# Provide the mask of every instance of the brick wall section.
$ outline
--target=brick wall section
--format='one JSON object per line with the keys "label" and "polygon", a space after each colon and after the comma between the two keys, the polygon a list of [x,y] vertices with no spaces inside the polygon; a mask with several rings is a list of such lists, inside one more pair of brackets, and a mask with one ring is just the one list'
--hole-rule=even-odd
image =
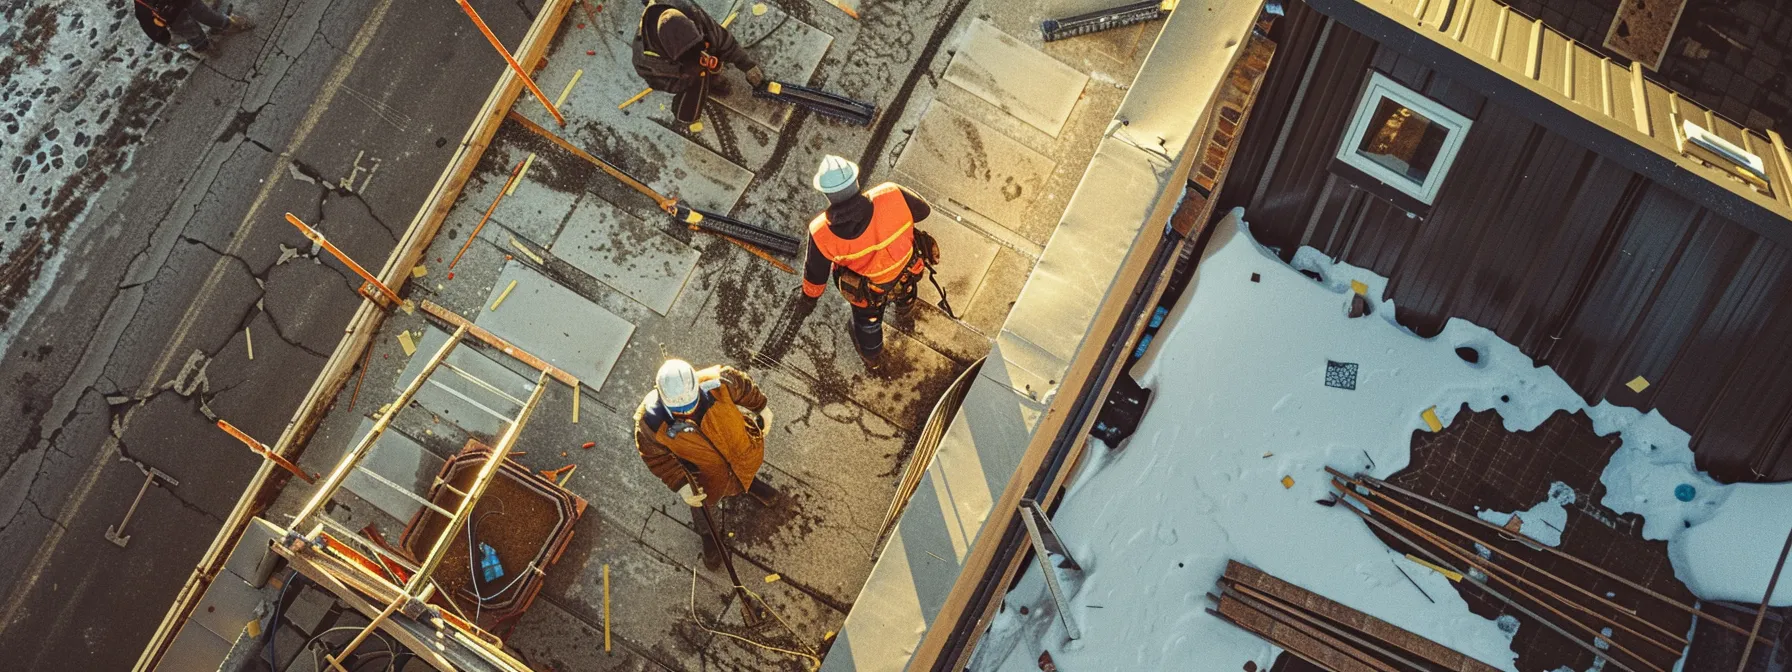
{"label": "brick wall section", "polygon": [[[1786,71],[1792,64],[1792,5],[1768,0],[1689,0],[1659,71],[1650,75],[1679,93],[1746,127],[1792,133],[1792,87]],[[1604,37],[1618,6],[1618,0],[1505,0],[1513,9],[1542,20],[1553,29],[1602,53]],[[1628,59],[1608,53],[1615,60],[1628,63]]]}

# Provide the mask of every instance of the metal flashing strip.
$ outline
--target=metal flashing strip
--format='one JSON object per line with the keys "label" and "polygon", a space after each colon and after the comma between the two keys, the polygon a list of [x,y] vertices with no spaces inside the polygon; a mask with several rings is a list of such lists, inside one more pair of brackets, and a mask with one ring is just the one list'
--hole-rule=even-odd
{"label": "metal flashing strip", "polygon": [[[1311,7],[1387,47],[1430,64],[1437,71],[1539,124],[1584,146],[1776,242],[1792,245],[1792,203],[1781,197],[1792,185],[1777,183],[1765,194],[1739,177],[1681,152],[1668,118],[1674,105],[1687,108],[1687,118],[1714,117],[1712,132],[1739,146],[1766,146],[1770,139],[1715,116],[1702,106],[1675,97],[1671,90],[1645,78],[1639,68],[1615,64],[1530,18],[1513,11],[1494,0],[1458,0],[1449,21],[1436,25],[1412,19],[1410,9],[1417,0],[1308,0]],[[1580,80],[1566,64],[1576,60],[1602,68]],[[1792,173],[1778,156],[1764,156],[1770,174]],[[1523,31],[1524,54],[1514,54],[1510,44],[1514,30]],[[1542,59],[1545,50],[1562,50],[1560,58]]]}
{"label": "metal flashing strip", "polygon": [[1025,539],[1018,516],[1020,498],[1031,497],[1048,507],[1051,499],[1035,493],[1054,492],[1067,474],[1085,430],[1140,324],[1133,313],[1155,301],[1162,279],[1185,240],[1169,231],[1168,220],[1183,199],[1190,167],[1196,163],[1208,115],[1258,17],[1261,4],[1208,0],[1184,5],[1169,18],[1086,170],[1035,270],[1028,279],[990,353],[866,583],[822,668],[826,671],[928,669],[957,665],[968,654],[975,639],[952,635],[978,629],[1018,555],[1011,554]]}

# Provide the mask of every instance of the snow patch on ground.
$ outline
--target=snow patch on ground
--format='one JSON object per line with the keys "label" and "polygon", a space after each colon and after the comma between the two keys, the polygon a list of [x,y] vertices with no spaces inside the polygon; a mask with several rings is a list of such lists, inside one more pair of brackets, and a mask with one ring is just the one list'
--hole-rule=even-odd
{"label": "snow patch on ground", "polygon": [[[1237,559],[1506,670],[1515,670],[1510,635],[1491,620],[1472,614],[1447,579],[1389,550],[1349,511],[1317,505],[1330,491],[1323,466],[1387,476],[1407,466],[1412,432],[1427,428],[1420,412],[1432,407],[1445,425],[1463,408],[1499,410],[1509,430],[1529,430],[1560,408],[1579,408],[1581,401],[1563,381],[1484,329],[1457,319],[1435,338],[1423,340],[1392,321],[1393,303],[1375,303],[1369,316],[1349,318],[1353,280],[1366,286],[1368,297],[1381,296],[1386,280],[1303,249],[1290,267],[1251,240],[1236,210],[1215,235],[1171,326],[1159,336],[1158,351],[1139,382],[1157,390],[1152,407],[1130,442],[1113,454],[1097,446],[1085,454],[1106,463],[1086,466],[1053,520],[1086,574],[1068,573],[1073,615],[1085,631],[1081,641],[1067,641],[1034,566],[1011,594],[979,653],[980,669],[1034,670],[1040,650],[1050,650],[1062,669],[1160,669],[1237,671],[1248,660],[1266,670],[1277,651],[1260,639],[1206,612],[1210,592],[1229,558]],[[1357,365],[1354,391],[1325,385],[1328,361]],[[1476,351],[1473,364],[1456,353],[1463,346]],[[1317,273],[1317,283],[1294,269]]]}
{"label": "snow patch on ground", "polygon": [[1567,520],[1567,506],[1577,501],[1573,488],[1562,482],[1553,482],[1543,501],[1527,510],[1514,513],[1483,510],[1477,512],[1478,517],[1495,525],[1506,526],[1515,516],[1521,521],[1520,532],[1539,542],[1552,547],[1560,546],[1561,536]]}
{"label": "snow patch on ground", "polygon": [[[1033,671],[1040,652],[1049,651],[1062,669],[1159,669],[1237,671],[1248,660],[1265,670],[1280,650],[1205,611],[1227,559],[1239,560],[1502,669],[1516,669],[1510,643],[1517,626],[1472,615],[1447,579],[1389,550],[1348,510],[1316,504],[1330,493],[1323,466],[1385,477],[1408,466],[1412,432],[1428,430],[1420,414],[1429,407],[1446,427],[1464,405],[1476,411],[1497,410],[1508,430],[1527,432],[1558,411],[1586,411],[1601,435],[1621,431],[1623,442],[1601,479],[1608,489],[1603,506],[1646,516],[1645,537],[1668,540],[1677,575],[1703,599],[1758,600],[1792,517],[1792,485],[1720,485],[1694,468],[1687,435],[1658,415],[1605,404],[1590,407],[1558,376],[1484,328],[1453,318],[1435,338],[1423,339],[1395,322],[1392,300],[1370,301],[1369,316],[1349,318],[1353,290],[1371,298],[1385,296],[1386,279],[1302,247],[1288,265],[1252,240],[1237,209],[1220,226],[1138,378],[1157,393],[1137,433],[1115,452],[1093,441],[1053,522],[1086,573],[1061,572],[1082,639],[1071,642],[1060,624],[1036,564],[1028,567],[976,652],[975,670]],[[1558,483],[1543,502],[1519,514],[1528,535],[1557,544],[1574,491]],[[1326,386],[1328,361],[1356,364],[1355,391]],[[1779,589],[1775,604],[1792,603],[1792,580]],[[1691,502],[1675,498],[1681,484],[1693,486]],[[1483,517],[1503,525],[1511,515],[1486,512]]]}
{"label": "snow patch on ground", "polygon": [[132,15],[132,3],[97,0],[23,0],[0,11],[0,43],[13,47],[0,53],[0,279],[0,352],[4,349],[55,274],[65,240],[81,220],[106,176],[124,169],[139,138],[162,105],[165,93],[194,66],[147,38]]}
{"label": "snow patch on ground", "polygon": [[[1589,411],[1598,432],[1622,431],[1623,445],[1612,457],[1600,479],[1608,490],[1601,504],[1619,513],[1636,513],[1644,516],[1644,538],[1667,541],[1676,576],[1702,599],[1759,603],[1792,523],[1792,484],[1721,484],[1696,469],[1689,445],[1690,436],[1653,411],[1645,414],[1633,409],[1603,404]],[[1770,602],[1774,606],[1792,606],[1792,580],[1781,580]],[[1685,486],[1690,488],[1691,501],[1683,501],[1675,494]]]}

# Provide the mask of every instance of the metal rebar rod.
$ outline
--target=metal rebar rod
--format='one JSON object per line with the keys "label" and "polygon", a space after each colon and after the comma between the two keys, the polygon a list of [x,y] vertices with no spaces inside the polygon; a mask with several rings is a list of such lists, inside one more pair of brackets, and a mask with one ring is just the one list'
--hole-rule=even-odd
{"label": "metal rebar rod", "polygon": [[566,120],[557,108],[537,86],[530,75],[496,36],[470,4],[465,0],[458,0],[459,5],[496,50],[500,53],[513,71],[537,99],[552,115],[560,126],[566,126]]}
{"label": "metal rebar rod", "polygon": [[[1515,537],[1518,542],[1527,547],[1553,555],[1571,562],[1689,614],[1739,634],[1748,635],[1745,629],[1701,610],[1696,607],[1667,596],[1578,557],[1542,543],[1521,533],[1515,533],[1395,484],[1365,475],[1358,475],[1357,479],[1371,486],[1371,491],[1383,489],[1398,493],[1500,534]],[[1337,477],[1348,480],[1357,480],[1327,466],[1327,471]],[[1772,644],[1763,639],[1756,638],[1762,644]]]}
{"label": "metal rebar rod", "polygon": [[321,234],[291,213],[285,213],[285,219],[299,230],[306,238],[330,253],[341,262],[347,266],[367,283],[373,286],[394,306],[402,305],[403,301],[398,294],[329,241]]}
{"label": "metal rebar rod", "polygon": [[480,470],[439,537],[404,588],[404,593],[413,594],[426,585],[431,575],[440,564],[455,540],[457,535],[486,489],[495,478],[501,464],[506,459],[520,432],[545,392],[550,374],[544,370],[536,382],[536,387],[515,420],[493,448],[486,463]]}
{"label": "metal rebar rod", "polygon": [[1570,633],[1560,625],[1546,619],[1483,582],[1465,573],[1427,548],[1420,545],[1376,518],[1345,502],[1344,507],[1359,517],[1366,523],[1378,529],[1425,556],[1439,566],[1462,575],[1464,580],[1481,589],[1482,591],[1523,614],[1610,664],[1628,672],[1636,671],[1589,643]]}
{"label": "metal rebar rod", "polygon": [[[1510,553],[1501,551],[1477,538],[1402,502],[1371,490],[1372,495],[1426,521],[1436,525],[1468,541],[1498,553],[1525,568],[1550,578],[1597,602],[1601,605],[1628,615],[1633,619],[1667,638],[1679,648],[1662,643],[1648,636],[1644,636],[1617,622],[1617,620],[1595,612],[1586,607],[1567,600],[1562,601],[1610,623],[1615,627],[1631,633],[1672,653],[1677,653],[1689,643],[1684,638],[1638,615],[1634,610],[1628,609],[1590,591],[1578,584],[1567,581]],[[1535,588],[1549,592],[1545,588],[1513,572],[1499,568]]]}
{"label": "metal rebar rod", "polygon": [[506,194],[518,179],[524,167],[526,159],[518,161],[502,188],[498,191],[497,195],[485,211],[481,219],[469,235],[468,238],[448,265],[448,269],[452,270],[469,248]]}
{"label": "metal rebar rod", "polygon": [[515,404],[519,407],[525,403],[523,399],[519,399],[490,383],[448,362],[443,362],[442,366],[478,386]]}
{"label": "metal rebar rod", "polygon": [[347,453],[325,479],[304,507],[299,510],[288,527],[288,532],[296,531],[308,517],[315,513],[330,499],[352,471],[368,453],[381,434],[388,428],[399,411],[409,403],[435,369],[458,344],[467,331],[467,326],[462,325],[431,357],[422,370],[406,387],[399,396],[378,419],[366,435]]}
{"label": "metal rebar rod", "polygon": [[[1487,572],[1492,569],[1510,574],[1509,570],[1484,562],[1479,558],[1381,507],[1334,479],[1334,486],[1375,513],[1427,541],[1472,569],[1480,570],[1489,577],[1502,583],[1519,595],[1542,607],[1552,614],[1574,625],[1612,648],[1629,655],[1641,664],[1659,672],[1663,669],[1654,665],[1646,658],[1590,626],[1577,620],[1500,574]],[[1575,606],[1595,616],[1599,615],[1556,594],[1545,590],[1547,594],[1562,602]]]}
{"label": "metal rebar rod", "polygon": [[1755,644],[1755,640],[1761,628],[1767,608],[1774,593],[1789,553],[1792,552],[1792,530],[1789,529],[1787,538],[1777,561],[1758,609],[1748,639],[1737,668],[1737,672],[1744,672]]}

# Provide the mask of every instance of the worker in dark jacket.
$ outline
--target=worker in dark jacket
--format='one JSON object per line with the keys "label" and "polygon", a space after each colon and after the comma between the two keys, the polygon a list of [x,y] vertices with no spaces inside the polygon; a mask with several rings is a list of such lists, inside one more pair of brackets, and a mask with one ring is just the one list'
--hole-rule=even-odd
{"label": "worker in dark jacket", "polygon": [[177,34],[192,51],[205,52],[211,47],[208,32],[230,34],[244,31],[254,27],[251,22],[233,13],[219,11],[206,4],[205,0],[134,0],[135,15],[146,34],[158,44],[169,45]]}
{"label": "worker in dark jacket", "polygon": [[722,64],[728,62],[743,71],[749,84],[757,86],[763,82],[763,73],[729,32],[691,0],[650,0],[643,11],[633,43],[633,66],[651,88],[674,94],[675,117],[682,123],[689,124],[697,121],[704,101],[711,92],[726,93],[720,75]]}
{"label": "worker in dark jacket", "polygon": [[933,238],[913,226],[930,215],[930,204],[910,190],[892,183],[884,183],[862,192],[859,187],[859,168],[852,161],[830,154],[823,159],[811,184],[829,198],[830,206],[810,222],[802,291],[810,301],[822,296],[830,272],[838,289],[852,307],[852,322],[849,329],[856,349],[870,371],[880,369],[883,341],[882,321],[886,305],[894,304],[899,314],[908,313],[916,299],[916,282],[928,267],[938,262],[941,251]]}
{"label": "worker in dark jacket", "polygon": [[655,388],[647,393],[636,413],[635,434],[637,450],[650,471],[693,508],[692,517],[703,537],[704,564],[713,570],[721,565],[720,548],[704,521],[700,508],[708,508],[711,516],[719,499],[746,492],[765,504],[777,496],[775,491],[755,477],[764,460],[764,437],[773,417],[764,395],[748,374],[726,366],[713,366],[699,371],[683,360],[670,359],[659,368]]}

